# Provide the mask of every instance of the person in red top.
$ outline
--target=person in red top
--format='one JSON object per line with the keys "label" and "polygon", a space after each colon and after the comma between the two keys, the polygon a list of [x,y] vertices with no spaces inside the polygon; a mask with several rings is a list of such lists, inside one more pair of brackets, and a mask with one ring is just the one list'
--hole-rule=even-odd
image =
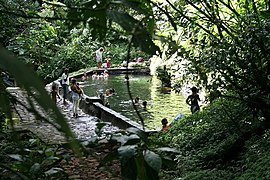
{"label": "person in red top", "polygon": [[110,68],[110,59],[111,61],[110,55],[107,55],[106,60],[106,64],[107,68]]}
{"label": "person in red top", "polygon": [[168,128],[169,127],[168,122],[166,118],[163,118],[161,122],[162,124],[162,131],[166,131]]}

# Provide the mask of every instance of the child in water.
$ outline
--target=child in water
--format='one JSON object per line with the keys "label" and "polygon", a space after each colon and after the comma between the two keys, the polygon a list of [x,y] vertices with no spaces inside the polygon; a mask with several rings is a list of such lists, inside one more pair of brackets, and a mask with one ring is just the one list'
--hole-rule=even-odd
{"label": "child in water", "polygon": [[99,75],[98,75],[97,71],[93,71],[92,78],[93,80],[98,79],[99,79]]}
{"label": "child in water", "polygon": [[137,95],[134,99],[134,103],[135,105],[139,105],[139,101],[140,99]]}
{"label": "child in water", "polygon": [[161,122],[162,124],[162,131],[166,131],[168,128],[169,127],[168,122],[166,118],[163,118]]}
{"label": "child in water", "polygon": [[85,71],[82,77],[81,76],[81,81],[85,81],[89,78],[88,77],[86,72]]}
{"label": "child in water", "polygon": [[147,106],[147,101],[143,101],[142,106],[143,104],[143,110],[146,110]]}
{"label": "child in water", "polygon": [[104,79],[108,79],[109,75],[108,71],[107,70],[103,70],[105,71],[102,73]]}
{"label": "child in water", "polygon": [[190,94],[186,100],[186,103],[192,107],[190,109],[191,111],[193,115],[195,112],[200,110],[200,105],[199,107],[198,101],[200,101],[200,98],[198,94],[196,93],[198,93],[198,89],[196,87],[192,87],[191,89],[192,93],[191,96]]}

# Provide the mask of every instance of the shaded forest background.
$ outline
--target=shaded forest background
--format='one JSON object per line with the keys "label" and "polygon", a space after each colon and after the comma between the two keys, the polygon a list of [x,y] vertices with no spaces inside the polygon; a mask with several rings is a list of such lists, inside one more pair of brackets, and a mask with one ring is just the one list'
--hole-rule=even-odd
{"label": "shaded forest background", "polygon": [[[1,50],[0,55],[1,59],[0,66],[2,72],[8,73],[27,91],[29,96],[34,96],[36,101],[48,111],[53,106],[53,113],[58,117],[56,122],[61,125],[68,136],[72,136],[60,113],[54,105],[47,100],[36,97],[32,90],[34,89],[42,94],[47,94],[42,88],[43,84],[58,78],[64,67],[69,67],[71,72],[95,66],[93,52],[101,46],[105,47],[107,53],[111,55],[116,65],[125,60],[131,60],[135,57],[143,56],[147,59],[153,56],[160,61],[161,66],[166,65],[166,70],[171,76],[172,85],[180,85],[186,83],[192,83],[205,88],[208,95],[209,104],[202,111],[175,123],[169,131],[150,138],[156,143],[150,144],[146,138],[147,148],[141,141],[132,144],[132,155],[127,157],[135,161],[129,167],[137,169],[136,173],[129,176],[124,169],[121,175],[140,179],[152,177],[158,178],[160,167],[166,163],[166,157],[173,159],[175,163],[173,169],[178,178],[189,179],[269,179],[269,145],[270,109],[269,90],[270,76],[269,51],[270,46],[269,1],[258,0],[222,1],[224,0],[196,1],[183,0],[175,1],[122,0],[116,1],[105,0],[99,1],[62,0],[56,1],[34,0],[30,1],[12,0],[0,0],[0,22],[1,26],[0,35]],[[5,90],[5,84],[1,78],[1,113],[1,125],[5,129],[6,119],[12,119],[11,106],[13,101]],[[169,146],[177,149],[177,155],[166,149],[161,153],[156,151],[162,146]],[[7,153],[2,149],[3,158]],[[131,148],[127,144],[125,150]],[[32,73],[38,75],[33,78]],[[140,162],[145,166],[140,166]],[[147,157],[151,159],[152,164]]]}

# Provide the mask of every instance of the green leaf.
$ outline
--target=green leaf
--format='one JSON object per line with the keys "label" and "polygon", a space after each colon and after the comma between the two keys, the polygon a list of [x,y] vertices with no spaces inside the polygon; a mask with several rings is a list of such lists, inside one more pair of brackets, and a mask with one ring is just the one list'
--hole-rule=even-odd
{"label": "green leaf", "polygon": [[35,174],[40,170],[41,166],[39,163],[35,163],[32,167],[31,165],[30,172],[31,173]]}
{"label": "green leaf", "polygon": [[142,179],[146,180],[150,179],[147,177],[147,173],[146,164],[144,160],[144,158],[142,152],[142,150],[136,157],[136,163],[138,175],[138,179]]}
{"label": "green leaf", "polygon": [[137,145],[129,145],[127,146],[120,146],[122,147],[118,148],[118,151],[120,159],[125,160],[123,159],[128,159],[134,156],[135,156],[137,148]]}
{"label": "green leaf", "polygon": [[176,148],[164,147],[160,147],[162,148],[157,148],[157,151],[162,152],[176,153],[180,153],[179,152]]}
{"label": "green leaf", "polygon": [[29,139],[30,144],[33,145],[38,145],[36,144],[40,141],[37,139]]}
{"label": "green leaf", "polygon": [[53,156],[55,153],[54,154],[55,150],[53,148],[49,148],[45,150],[45,155],[48,156]]}
{"label": "green leaf", "polygon": [[122,146],[127,145],[134,145],[139,142],[140,142],[140,137],[135,134],[133,134],[128,136],[126,135],[118,136],[114,136],[110,139],[113,141],[116,141],[121,143]]}
{"label": "green leaf", "polygon": [[23,180],[29,180],[29,178],[22,174],[16,171],[9,167],[4,164],[1,164],[0,162],[0,167],[9,171],[13,173],[14,174],[15,174],[20,178]]}
{"label": "green leaf", "polygon": [[63,172],[63,169],[61,168],[51,168],[51,169],[45,172],[46,177],[47,176],[51,176],[60,172]]}
{"label": "green leaf", "polygon": [[143,1],[143,2],[140,0],[118,0],[116,1],[112,1],[112,4],[119,5],[123,5],[123,6],[132,8],[132,9],[141,14],[148,14],[152,13],[152,8],[149,3],[151,1]]}
{"label": "green leaf", "polygon": [[153,43],[152,38],[147,29],[143,26],[141,22],[135,19],[131,16],[129,14],[111,10],[107,12],[108,19],[109,18],[118,24],[130,34],[132,35],[132,42],[134,46],[138,47],[145,52],[149,53],[150,54],[155,54],[160,51],[159,47],[158,47]]}
{"label": "green leaf", "polygon": [[8,156],[18,161],[19,161],[23,162],[24,160],[23,156],[18,154],[9,154]]}
{"label": "green leaf", "polygon": [[126,130],[128,133],[132,133],[137,135],[143,140],[145,140],[147,138],[145,133],[139,129],[138,128],[130,127],[131,128],[127,128]]}
{"label": "green leaf", "polygon": [[98,129],[99,130],[100,130],[107,124],[103,122],[98,122],[96,125],[96,126]]}
{"label": "green leaf", "polygon": [[176,167],[177,163],[177,162],[168,157],[162,157],[162,167],[164,167],[164,166],[169,168],[172,169]]}
{"label": "green leaf", "polygon": [[122,180],[137,180],[137,170],[136,166],[135,157],[133,157],[128,159],[122,160],[121,161],[121,172]]}
{"label": "green leaf", "polygon": [[55,156],[51,156],[46,159],[50,160],[59,160],[60,158]]}
{"label": "green leaf", "polygon": [[157,172],[159,172],[161,168],[162,162],[161,158],[159,157],[160,156],[151,151],[147,150],[146,150],[144,154],[144,158],[147,164],[153,169]]}
{"label": "green leaf", "polygon": [[99,166],[102,166],[107,163],[112,161],[113,160],[117,159],[118,157],[119,159],[118,151],[117,150],[113,150],[115,151],[111,152],[104,157],[101,161]]}
{"label": "green leaf", "polygon": [[11,105],[9,97],[9,93],[6,91],[6,87],[4,85],[4,81],[3,83],[2,78],[0,78],[0,103],[1,101],[0,106],[0,111],[2,111],[6,115],[8,119],[12,120],[12,114],[10,105]]}
{"label": "green leaf", "polygon": [[131,134],[133,135],[128,136],[126,140],[126,143],[122,144],[125,145],[134,145],[140,142],[140,137],[135,134]]}
{"label": "green leaf", "polygon": [[[26,91],[28,96],[32,98],[42,109],[43,107],[44,112],[48,112],[48,117],[53,119],[61,127],[59,130],[63,131],[70,143],[71,147],[76,153],[80,153],[79,149],[79,145],[75,137],[70,128],[63,115],[58,108],[53,102],[44,87],[45,86],[33,70],[22,62],[17,59],[14,54],[12,54],[4,48],[0,48],[0,68],[1,68],[9,72],[13,76],[20,87]],[[31,108],[35,109],[34,107]]]}
{"label": "green leaf", "polygon": [[267,19],[270,19],[270,11],[268,10],[264,11],[262,11],[261,10],[260,15]]}

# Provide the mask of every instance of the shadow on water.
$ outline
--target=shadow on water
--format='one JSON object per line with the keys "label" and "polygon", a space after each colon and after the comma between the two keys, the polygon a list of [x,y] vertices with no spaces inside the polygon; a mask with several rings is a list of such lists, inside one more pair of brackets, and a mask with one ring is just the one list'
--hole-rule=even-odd
{"label": "shadow on water", "polygon": [[[142,75],[130,75],[129,81],[130,87],[131,92],[133,99],[137,96],[140,98],[139,102],[138,109],[142,116],[145,122],[146,127],[150,129],[161,129],[161,118],[167,118],[169,122],[173,120],[176,115],[180,113],[189,114],[189,108],[185,102],[185,98],[181,94],[177,94],[173,91],[167,91],[167,93],[162,92],[161,84],[159,80],[154,76]],[[125,75],[111,75],[108,80],[100,79],[93,80],[89,77],[89,81],[83,84],[83,88],[86,95],[91,96],[96,96],[96,92],[104,93],[106,89],[113,88],[115,89],[115,94],[108,98],[110,108],[139,123],[139,119],[134,109],[133,110],[132,102],[128,95],[126,82],[124,76]],[[147,101],[147,106],[146,110],[143,108],[142,103],[143,101]]]}

